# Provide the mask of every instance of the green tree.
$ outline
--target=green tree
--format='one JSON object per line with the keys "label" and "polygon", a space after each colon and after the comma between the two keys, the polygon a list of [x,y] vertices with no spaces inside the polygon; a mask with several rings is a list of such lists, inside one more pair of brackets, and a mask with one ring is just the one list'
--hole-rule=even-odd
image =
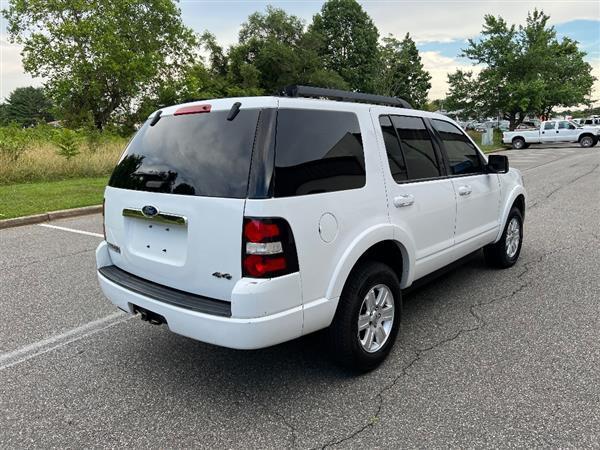
{"label": "green tree", "polygon": [[51,112],[52,104],[45,94],[43,88],[27,87],[21,87],[12,91],[7,100],[4,120],[7,122],[14,122],[22,126],[31,126],[40,123],[44,123],[52,120],[52,116]]}
{"label": "green tree", "polygon": [[374,91],[378,65],[378,32],[370,17],[355,0],[328,0],[322,7],[321,12],[315,15],[309,31],[319,36],[320,46],[319,53],[325,62],[325,68],[339,74],[347,83],[351,89],[369,92]]}
{"label": "green tree", "polygon": [[54,142],[57,147],[56,152],[58,155],[62,156],[66,159],[69,160],[76,156],[80,153],[78,140],[76,132],[65,128],[63,128],[56,131],[54,138]]}
{"label": "green tree", "polygon": [[448,80],[449,90],[446,98],[444,104],[446,111],[456,112],[459,116],[466,117],[478,117],[482,115],[482,105],[478,105],[478,99],[475,90],[476,82],[473,72],[468,71],[459,70],[448,75]]}
{"label": "green tree", "polygon": [[450,75],[449,80],[451,86],[449,99],[457,105],[470,105],[485,115],[502,115],[510,124],[512,130],[523,121],[527,114],[550,116],[556,107],[568,107],[587,102],[594,80],[590,64],[584,61],[585,53],[579,50],[576,42],[566,38],[561,41],[557,39],[555,29],[548,25],[549,16],[535,9],[527,18],[525,26],[510,26],[500,17],[486,16],[481,40],[471,40],[463,55],[484,67],[477,76],[458,73]]}
{"label": "green tree", "polygon": [[173,0],[54,0],[9,0],[9,7],[2,12],[8,21],[8,30],[12,41],[23,45],[23,62],[25,70],[33,75],[47,79],[47,89],[70,121],[91,120],[98,129],[102,129],[117,109],[124,108],[163,78],[175,75],[191,58],[196,39],[194,33],[182,24],[179,10]]}
{"label": "green tree", "polygon": [[376,89],[378,94],[404,98],[414,107],[421,108],[426,104],[428,92],[431,87],[431,76],[424,68],[417,47],[408,32],[402,42],[391,35],[383,38],[383,44],[380,49],[381,66],[377,79]]}
{"label": "green tree", "polygon": [[231,83],[245,90],[257,88],[266,93],[272,93],[289,84],[317,84],[327,87],[346,87],[346,83],[338,74],[326,69],[319,55],[320,42],[314,33],[306,33],[303,21],[296,16],[288,15],[285,11],[268,6],[265,13],[258,12],[251,14],[241,28],[239,35],[239,43],[230,49],[228,55],[229,64],[228,75]]}

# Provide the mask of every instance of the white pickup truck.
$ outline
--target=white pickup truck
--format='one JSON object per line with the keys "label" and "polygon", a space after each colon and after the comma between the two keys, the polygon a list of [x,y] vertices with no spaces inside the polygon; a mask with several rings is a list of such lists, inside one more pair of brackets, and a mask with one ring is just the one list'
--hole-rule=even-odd
{"label": "white pickup truck", "polygon": [[581,126],[571,121],[563,120],[554,120],[542,122],[539,129],[523,130],[517,130],[503,133],[503,143],[512,145],[513,149],[523,149],[529,147],[530,144],[566,142],[579,142],[580,146],[586,148],[596,146],[600,137],[600,129],[596,127]]}

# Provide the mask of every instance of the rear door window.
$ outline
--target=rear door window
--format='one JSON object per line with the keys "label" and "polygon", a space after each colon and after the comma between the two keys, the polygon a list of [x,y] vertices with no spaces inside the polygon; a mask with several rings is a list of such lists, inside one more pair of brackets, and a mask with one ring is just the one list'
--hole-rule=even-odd
{"label": "rear door window", "polygon": [[477,149],[463,132],[459,128],[452,124],[443,120],[433,119],[432,122],[433,126],[440,136],[448,161],[452,175],[463,175],[483,172],[483,165]]}
{"label": "rear door window", "polygon": [[388,161],[392,177],[397,182],[407,181],[408,177],[406,166],[398,138],[396,132],[389,116],[380,116],[380,124],[384,139]]}
{"label": "rear door window", "polygon": [[274,182],[274,197],[283,197],[314,194],[360,188],[364,186],[366,181],[364,156],[361,133],[357,117],[354,113],[347,112],[292,109],[279,109],[277,122]]}
{"label": "rear door window", "polygon": [[438,159],[432,143],[431,137],[421,117],[399,116],[391,116],[391,120],[400,140],[400,143],[406,166],[407,175],[407,179],[414,180],[433,178],[440,176],[440,167]]}
{"label": "rear door window", "polygon": [[232,198],[245,198],[247,191],[251,157],[258,119],[260,113],[258,109],[242,109],[232,122],[226,119],[230,111],[215,111],[207,113],[172,116],[163,116],[153,127],[147,121],[132,140],[123,157],[113,172],[109,182],[109,186],[126,189],[185,195]]}

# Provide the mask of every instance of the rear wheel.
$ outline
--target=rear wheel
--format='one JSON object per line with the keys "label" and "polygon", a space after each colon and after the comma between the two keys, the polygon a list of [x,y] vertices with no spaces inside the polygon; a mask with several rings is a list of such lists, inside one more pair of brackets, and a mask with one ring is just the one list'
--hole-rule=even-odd
{"label": "rear wheel", "polygon": [[341,295],[335,317],[329,331],[333,356],[343,366],[360,371],[368,371],[378,366],[386,357],[394,344],[399,328],[402,307],[401,292],[397,276],[391,268],[381,262],[367,261],[353,270]]}
{"label": "rear wheel", "polygon": [[597,141],[591,136],[587,135],[585,136],[584,136],[579,140],[580,146],[584,148],[588,148],[594,146]]}
{"label": "rear wheel", "polygon": [[486,261],[490,266],[500,268],[507,268],[513,266],[518,259],[521,250],[523,238],[523,216],[518,208],[513,207],[510,212],[501,239],[496,243],[484,247],[484,254]]}
{"label": "rear wheel", "polygon": [[524,139],[520,137],[517,137],[512,140],[512,145],[513,149],[517,149],[517,150],[525,148],[525,146],[526,144]]}

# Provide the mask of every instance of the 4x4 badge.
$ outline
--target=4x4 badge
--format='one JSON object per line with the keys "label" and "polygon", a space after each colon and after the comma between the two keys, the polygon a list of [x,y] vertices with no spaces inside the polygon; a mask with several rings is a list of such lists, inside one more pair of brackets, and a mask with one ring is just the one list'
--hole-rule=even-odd
{"label": "4x4 badge", "polygon": [[220,278],[224,278],[231,281],[232,277],[229,273],[214,272],[212,275],[215,277]]}

